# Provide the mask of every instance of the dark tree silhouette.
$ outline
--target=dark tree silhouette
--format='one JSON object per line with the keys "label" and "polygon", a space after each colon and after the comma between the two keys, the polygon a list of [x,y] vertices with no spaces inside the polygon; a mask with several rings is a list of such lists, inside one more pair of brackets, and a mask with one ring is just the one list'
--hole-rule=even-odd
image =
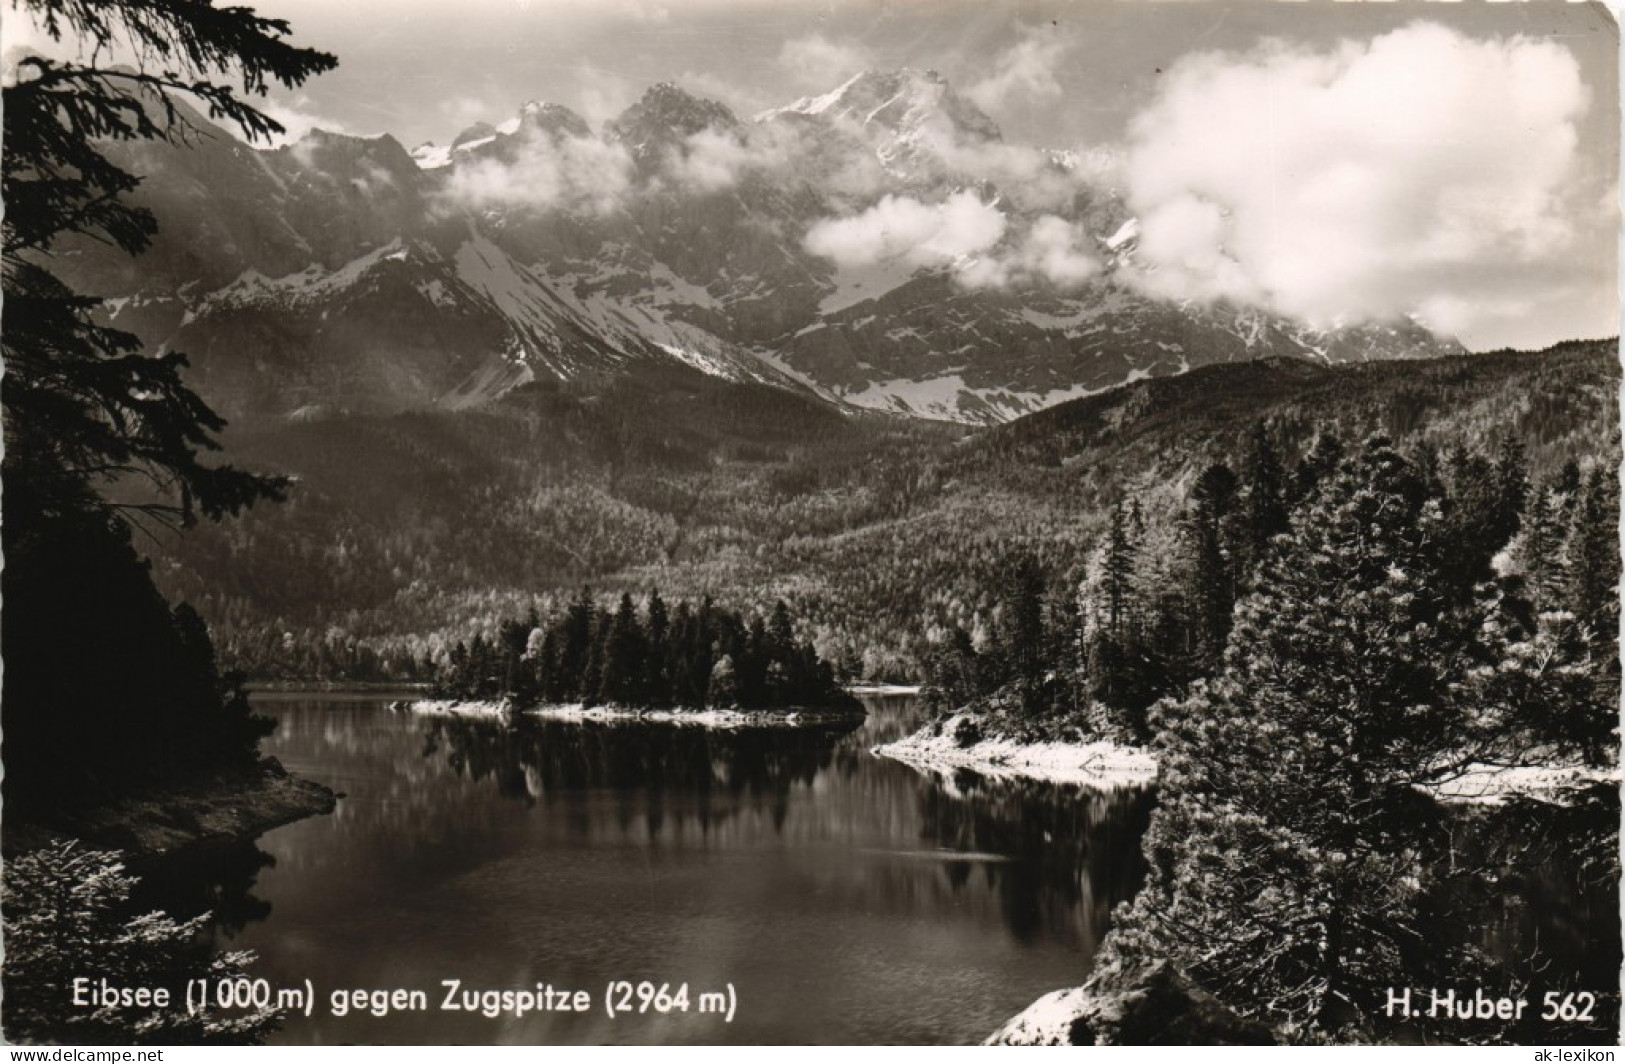
{"label": "dark tree silhouette", "polygon": [[216,9],[202,0],[18,0],[8,17],[28,18],[51,39],[80,47],[78,62],[26,56],[4,92],[3,352],[6,370],[0,391],[5,423],[4,715],[7,801],[60,803],[63,794],[91,799],[132,782],[251,759],[262,726],[216,674],[206,631],[191,610],[171,614],[131,544],[131,527],[180,526],[237,512],[257,499],[280,496],[284,482],[204,461],[225,423],[181,380],[186,358],[178,353],[143,356],[138,338],[98,322],[99,299],[75,292],[50,272],[51,254],[76,240],[105,242],[134,255],[144,249],[157,227],[152,215],[124,198],[141,180],[105,155],[109,142],[183,139],[207,134],[183,94],[252,141],[281,129],[246,100],[276,82],[291,87],[336,64],[331,56],[285,43],[288,26],[241,8]]}

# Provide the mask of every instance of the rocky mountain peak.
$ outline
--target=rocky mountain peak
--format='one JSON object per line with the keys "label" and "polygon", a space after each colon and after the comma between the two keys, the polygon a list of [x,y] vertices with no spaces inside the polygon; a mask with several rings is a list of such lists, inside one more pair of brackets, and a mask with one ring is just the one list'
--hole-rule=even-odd
{"label": "rocky mountain peak", "polygon": [[546,133],[555,140],[567,138],[584,139],[592,136],[592,131],[586,121],[573,111],[561,105],[549,102],[529,101],[522,106],[519,113],[519,128],[521,132],[533,131]]}
{"label": "rocky mountain peak", "polygon": [[[454,394],[458,403],[493,397],[525,378],[592,379],[672,362],[727,376],[783,384],[793,379],[846,406],[973,422],[996,421],[1146,376],[1172,375],[1206,364],[1288,354],[1332,362],[1437,354],[1452,347],[1413,323],[1319,330],[1252,308],[1170,304],[1135,288],[1137,222],[1110,183],[1113,159],[1090,152],[1034,154],[1078,189],[1046,209],[1063,220],[1064,258],[1087,255],[1100,269],[1057,281],[1030,235],[1032,209],[1013,198],[997,207],[1010,232],[984,251],[997,284],[962,285],[938,257],[887,247],[888,211],[916,224],[961,189],[995,196],[974,149],[999,140],[996,125],[933,70],[865,71],[833,90],[761,116],[789,126],[745,131],[728,108],[667,83],[655,86],[599,133],[615,150],[551,151],[595,135],[581,117],[560,105],[530,101],[499,124],[476,123],[446,148],[422,144],[409,156],[394,139],[315,134],[290,147],[260,153],[223,137],[144,158],[144,200],[161,220],[160,238],[135,278],[122,261],[77,260],[77,279],[125,300],[124,319],[152,343],[190,352],[225,408],[280,410],[286,401],[389,410]],[[273,357],[301,360],[299,394],[264,394],[257,364]],[[817,230],[849,252],[843,259],[808,243]],[[692,138],[710,130],[734,142],[710,146]],[[472,188],[466,218],[446,216]],[[328,364],[345,366],[330,395]]]}
{"label": "rocky mountain peak", "polygon": [[711,127],[729,129],[739,126],[739,121],[727,107],[719,102],[697,97],[671,82],[662,82],[648,89],[640,100],[606,125],[607,138],[635,146],[652,139],[684,138]]}
{"label": "rocky mountain peak", "polygon": [[825,116],[830,119],[851,121],[875,131],[895,135],[909,135],[932,125],[960,139],[995,141],[1002,139],[997,125],[981,110],[958,94],[944,77],[935,71],[904,68],[893,71],[870,70],[860,73],[827,94],[803,98],[783,108],[768,112],[764,117],[788,113]]}
{"label": "rocky mountain peak", "polygon": [[462,131],[453,141],[450,147],[454,150],[479,142],[492,140],[498,135],[498,131],[488,123],[480,121]]}
{"label": "rocky mountain peak", "polygon": [[347,180],[359,177],[374,179],[381,173],[399,181],[408,181],[418,167],[414,157],[390,134],[366,137],[331,132],[317,128],[311,130],[293,144],[271,150],[273,156],[296,159],[305,170]]}

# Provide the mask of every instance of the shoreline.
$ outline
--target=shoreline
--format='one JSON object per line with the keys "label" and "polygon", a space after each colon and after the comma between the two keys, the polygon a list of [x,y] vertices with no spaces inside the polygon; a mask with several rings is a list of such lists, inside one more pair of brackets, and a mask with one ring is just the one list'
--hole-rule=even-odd
{"label": "shoreline", "polygon": [[450,699],[420,699],[393,703],[391,709],[426,716],[442,716],[467,719],[498,720],[513,716],[570,723],[650,723],[723,730],[753,727],[783,727],[790,728],[862,722],[868,711],[860,707],[851,709],[717,710],[645,709],[620,706],[585,706],[581,704],[552,705],[515,709],[509,703]]}
{"label": "shoreline", "polygon": [[196,777],[172,786],[123,797],[98,807],[66,813],[49,822],[14,821],[5,825],[5,854],[17,855],[65,839],[76,839],[93,848],[120,850],[130,862],[162,858],[197,844],[257,836],[277,827],[333,811],[342,795],[321,784],[289,774],[275,758],[266,757],[251,768]]}
{"label": "shoreline", "polygon": [[[995,733],[963,746],[954,736],[962,725],[984,726],[982,714],[961,710],[937,724],[927,724],[905,738],[872,748],[871,753],[904,763],[919,772],[944,775],[965,769],[994,779],[1016,778],[1110,790],[1154,786],[1158,775],[1157,759],[1147,750],[1102,740],[1087,742],[1052,741],[1022,742]],[[1498,805],[1515,799],[1529,799],[1563,806],[1572,795],[1598,783],[1620,784],[1621,769],[1551,761],[1537,764],[1504,766],[1475,763],[1454,779],[1415,788],[1444,805]]]}
{"label": "shoreline", "polygon": [[1621,784],[1620,768],[1551,762],[1539,764],[1502,766],[1475,762],[1455,778],[1427,785],[1419,785],[1415,789],[1446,805],[1499,805],[1513,799],[1526,798],[1558,805],[1568,804],[1564,800],[1591,785],[1602,783]]}
{"label": "shoreline", "polygon": [[976,714],[959,712],[944,720],[938,729],[929,724],[903,739],[872,748],[872,754],[901,762],[922,773],[944,774],[965,769],[995,779],[1018,778],[1104,790],[1132,789],[1154,785],[1157,775],[1157,761],[1146,751],[1101,740],[1087,743],[1057,742],[1024,743],[994,735],[963,746],[953,736],[960,723],[979,721]]}

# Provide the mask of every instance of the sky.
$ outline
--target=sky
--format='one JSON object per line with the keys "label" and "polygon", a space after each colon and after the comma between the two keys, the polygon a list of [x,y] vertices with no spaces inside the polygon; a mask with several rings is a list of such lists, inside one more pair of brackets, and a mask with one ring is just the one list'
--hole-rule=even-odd
{"label": "sky", "polygon": [[[390,133],[407,146],[448,141],[474,121],[501,122],[530,99],[564,103],[598,126],[661,80],[721,101],[744,117],[834,87],[862,69],[934,68],[991,116],[1012,144],[1104,152],[1116,161],[1112,178],[1142,220],[1143,287],[1174,300],[1227,298],[1326,324],[1411,314],[1479,349],[1617,333],[1618,26],[1600,4],[1086,0],[258,0],[258,12],[290,22],[294,41],[335,53],[340,67],[267,105],[295,137],[313,125],[360,134]],[[942,205],[956,210],[971,225],[974,205]]]}

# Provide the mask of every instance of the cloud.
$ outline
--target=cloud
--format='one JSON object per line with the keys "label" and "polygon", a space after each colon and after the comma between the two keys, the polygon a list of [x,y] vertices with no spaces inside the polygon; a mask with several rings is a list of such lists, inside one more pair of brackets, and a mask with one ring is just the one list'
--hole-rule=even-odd
{"label": "cloud", "polygon": [[624,147],[593,137],[555,137],[540,135],[518,140],[515,153],[509,158],[460,158],[452,170],[443,195],[454,204],[477,210],[507,207],[567,210],[606,214],[618,208],[631,190],[634,164]]}
{"label": "cloud", "polygon": [[680,188],[710,193],[733,187],[752,174],[764,176],[787,190],[807,183],[824,195],[835,212],[855,203],[871,203],[885,188],[889,180],[877,157],[856,137],[833,146],[825,132],[793,123],[768,122],[726,130],[709,127],[687,137],[664,157],[660,175],[662,182]]}
{"label": "cloud", "polygon": [[1014,205],[1025,210],[1061,210],[1091,183],[1092,170],[1062,162],[1054,153],[1040,148],[997,141],[968,141],[951,131],[928,125],[916,133],[915,144],[934,153],[948,170],[974,181],[991,183]]}
{"label": "cloud", "polygon": [[659,25],[665,25],[671,21],[672,13],[668,5],[650,0],[620,0],[612,9],[632,22]]}
{"label": "cloud", "polygon": [[1232,299],[1261,305],[1317,325],[1418,315],[1436,328],[1465,333],[1517,312],[1516,304],[1540,300],[1536,287],[1575,252],[1577,213],[1569,200],[1577,166],[1578,121],[1590,102],[1574,55],[1556,42],[1523,38],[1478,41],[1433,23],[1417,22],[1373,39],[1319,51],[1273,42],[1247,55],[1211,53],[1185,58],[1166,73],[1159,96],[1132,121],[1124,166],[1130,204],[1142,220],[1136,266],[1123,276],[1150,294],[1177,299]]}
{"label": "cloud", "polygon": [[1031,31],[1016,44],[1002,52],[995,61],[993,73],[969,88],[965,94],[984,110],[996,111],[1010,105],[1039,105],[1059,100],[1063,90],[1054,72],[1067,50],[1067,43],[1061,39],[1046,37],[1037,31]]}
{"label": "cloud", "polygon": [[736,186],[750,170],[776,169],[782,164],[782,158],[769,147],[745,141],[731,131],[705,128],[686,138],[680,151],[671,152],[665,160],[664,171],[666,177],[682,188],[704,192],[713,192]]}
{"label": "cloud", "polygon": [[[308,97],[302,94],[292,98],[269,98],[253,101],[253,106],[281,125],[285,132],[271,137],[270,146],[274,147],[295,144],[311,132],[318,129],[329,132],[355,136],[366,136],[348,128],[343,122],[317,113]],[[215,121],[241,139],[241,132],[238,127],[220,120]],[[207,114],[206,105],[199,103],[200,112]]]}
{"label": "cloud", "polygon": [[889,195],[869,209],[850,217],[824,219],[810,227],[803,244],[810,253],[834,260],[839,267],[855,269],[884,264],[920,268],[949,267],[957,283],[975,290],[1047,283],[1064,288],[1074,288],[1102,274],[1103,266],[1091,251],[1094,242],[1082,226],[1055,215],[1041,215],[1030,224],[1014,223],[994,204],[984,202],[975,194],[964,190],[932,205],[910,197]]}
{"label": "cloud", "polygon": [[859,267],[894,261],[917,267],[938,266],[991,249],[1005,235],[1006,218],[996,206],[984,203],[973,191],[957,192],[939,204],[927,204],[911,197],[888,195],[875,205],[855,216],[820,220],[809,229],[803,244],[810,253],[834,260],[841,267]]}
{"label": "cloud", "polygon": [[1102,274],[1102,263],[1092,254],[1093,241],[1081,226],[1054,215],[1039,216],[1014,245],[999,253],[981,258],[960,271],[959,280],[969,288],[1005,287],[1019,283],[1047,282],[1060,288],[1075,288]]}
{"label": "cloud", "polygon": [[872,52],[857,43],[835,42],[819,33],[785,42],[778,55],[778,66],[803,89],[831,90],[854,75],[874,65]]}

